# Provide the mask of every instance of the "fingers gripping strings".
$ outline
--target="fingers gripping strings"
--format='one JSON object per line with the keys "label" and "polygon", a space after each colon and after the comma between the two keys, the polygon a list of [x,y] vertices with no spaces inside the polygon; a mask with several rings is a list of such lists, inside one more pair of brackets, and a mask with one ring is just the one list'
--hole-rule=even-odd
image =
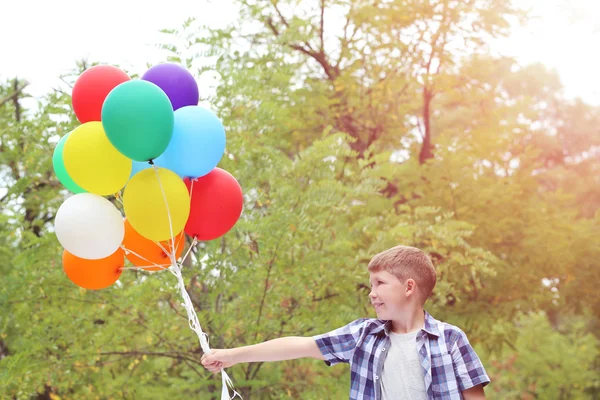
{"label": "fingers gripping strings", "polygon": [[[171,251],[169,255],[171,263],[171,267],[168,270],[177,278],[178,286],[184,301],[182,304],[185,308],[188,316],[188,322],[191,329],[197,334],[202,350],[205,354],[210,354],[210,350],[208,336],[203,332],[192,302],[186,289],[182,273],[181,265],[177,263],[176,256],[176,250],[174,238],[170,211],[166,195],[160,179],[159,169],[153,163],[152,165],[155,171],[162,194],[164,199],[169,222],[171,241]],[[242,398],[234,389],[233,383],[227,374],[224,369],[221,370],[222,378],[222,393],[221,400],[231,400],[237,397]],[[189,255],[191,250],[197,242],[196,237],[183,259]],[[229,388],[233,393],[233,397],[230,397]]]}

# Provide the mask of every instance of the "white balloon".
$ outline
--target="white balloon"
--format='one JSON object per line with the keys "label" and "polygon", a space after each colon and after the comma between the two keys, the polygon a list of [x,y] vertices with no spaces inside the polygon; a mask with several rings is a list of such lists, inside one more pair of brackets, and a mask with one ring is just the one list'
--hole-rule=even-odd
{"label": "white balloon", "polygon": [[60,207],[55,218],[55,227],[56,235],[61,245],[69,252],[78,257],[86,259],[99,259],[107,257],[114,253],[121,246],[124,236],[124,227],[123,218],[119,210],[108,200],[101,196],[90,193],[80,193],[67,198]]}

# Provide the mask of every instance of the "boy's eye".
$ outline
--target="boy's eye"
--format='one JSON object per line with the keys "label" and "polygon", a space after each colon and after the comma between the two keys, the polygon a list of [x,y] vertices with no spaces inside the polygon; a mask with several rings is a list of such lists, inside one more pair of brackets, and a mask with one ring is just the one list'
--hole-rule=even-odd
{"label": "boy's eye", "polygon": [[376,281],[375,282],[370,284],[371,288],[376,285],[380,285],[386,283],[380,280],[378,280]]}

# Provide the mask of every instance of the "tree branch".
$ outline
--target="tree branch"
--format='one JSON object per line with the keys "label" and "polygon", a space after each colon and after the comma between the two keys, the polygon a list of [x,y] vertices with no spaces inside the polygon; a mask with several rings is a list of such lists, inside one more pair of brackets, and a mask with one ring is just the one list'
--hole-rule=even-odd
{"label": "tree branch", "polygon": [[[292,304],[288,312],[287,319],[280,321],[280,329],[276,337],[282,337],[284,332],[284,328],[294,317],[294,312],[299,308],[300,302],[292,298]],[[255,366],[252,372],[252,363],[248,368],[246,372],[246,379],[256,379],[257,375],[261,368],[264,364],[264,362],[254,363]],[[266,340],[270,340],[272,337],[268,336]]]}
{"label": "tree branch", "polygon": [[320,38],[320,51],[324,53],[324,22],[325,4],[325,0],[321,0],[320,21],[320,30],[319,34]]}
{"label": "tree branch", "polygon": [[254,340],[256,341],[258,334],[258,328],[260,324],[263,309],[266,297],[269,286],[269,281],[271,273],[275,259],[277,250],[282,239],[284,235],[282,235],[279,240],[274,250],[270,261],[269,262],[268,267],[267,276],[265,280],[263,293],[261,299],[258,316],[257,315],[255,338]]}
{"label": "tree branch", "polygon": [[18,97],[21,93],[29,84],[27,81],[23,82],[21,86],[16,86],[16,88],[14,92],[8,96],[0,100],[0,106],[12,100],[13,101],[18,98]]}
{"label": "tree branch", "polygon": [[[120,352],[118,351],[100,352],[99,355],[104,356],[116,355],[131,356],[144,356],[142,355],[151,356],[166,357],[176,359],[182,361],[186,360],[190,362],[198,365],[202,365],[200,360],[188,357],[184,353],[176,352],[155,352],[139,351],[135,350],[133,351],[126,351]],[[197,372],[199,371],[193,369]],[[202,376],[201,374],[198,375]]]}
{"label": "tree branch", "polygon": [[[423,84],[423,115],[424,129],[423,142],[419,156],[419,161],[421,165],[433,156],[431,132],[431,102],[435,96],[434,85],[429,81],[432,74],[431,65],[436,55],[438,59],[438,66],[436,70],[436,74],[438,73],[442,59],[441,55],[447,42],[446,38],[447,28],[447,5],[444,1],[443,19],[431,43],[431,52],[425,66],[426,72]],[[438,41],[443,37],[441,46],[438,47]]]}
{"label": "tree branch", "polygon": [[[151,329],[142,321],[139,320],[144,318],[143,317],[139,312],[140,319],[136,319],[135,321],[141,326],[148,331],[153,334],[157,337],[164,343],[171,348],[171,350],[175,353],[179,354],[180,352],[176,351],[176,347],[169,341],[160,334],[156,332]],[[202,376],[195,368],[190,362],[189,360],[185,359],[184,362],[193,370],[200,376]]]}
{"label": "tree branch", "polygon": [[273,0],[271,2],[271,3],[273,6],[281,21],[285,26],[289,28],[289,24],[277,6],[277,2]]}
{"label": "tree branch", "polygon": [[[323,67],[324,71],[330,81],[335,80],[339,74],[339,68],[330,64],[327,60],[323,46],[318,52],[313,49],[309,42],[304,41],[303,45],[292,43],[284,43],[289,47],[302,53],[314,59]],[[275,25],[272,18],[268,17],[265,21],[266,24],[271,30],[276,37],[280,36],[281,32]],[[275,2],[272,2],[273,6],[281,21],[287,28],[289,28],[289,24],[277,6]],[[322,36],[323,32],[321,29],[320,36]]]}

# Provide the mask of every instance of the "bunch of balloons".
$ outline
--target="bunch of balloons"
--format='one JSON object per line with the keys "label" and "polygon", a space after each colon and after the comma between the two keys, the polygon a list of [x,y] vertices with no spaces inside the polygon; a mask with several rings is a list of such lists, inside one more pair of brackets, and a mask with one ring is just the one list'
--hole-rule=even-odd
{"label": "bunch of balloons", "polygon": [[[126,257],[134,266],[153,271],[169,268],[182,253],[186,234],[195,240],[208,241],[222,236],[234,226],[242,212],[243,197],[241,187],[232,175],[217,166],[225,151],[226,137],[223,125],[215,113],[198,105],[199,96],[197,83],[191,74],[179,64],[163,63],[152,67],[139,79],[132,79],[121,69],[108,65],[100,65],[89,68],[78,77],[72,92],[72,106],[80,125],[60,139],[53,154],[54,170],[61,183],[74,194],[66,199],[57,212],[55,220],[56,235],[63,248],[63,269],[72,282],[87,289],[102,289],[114,284],[120,276]],[[114,205],[121,201],[124,214]]]}

